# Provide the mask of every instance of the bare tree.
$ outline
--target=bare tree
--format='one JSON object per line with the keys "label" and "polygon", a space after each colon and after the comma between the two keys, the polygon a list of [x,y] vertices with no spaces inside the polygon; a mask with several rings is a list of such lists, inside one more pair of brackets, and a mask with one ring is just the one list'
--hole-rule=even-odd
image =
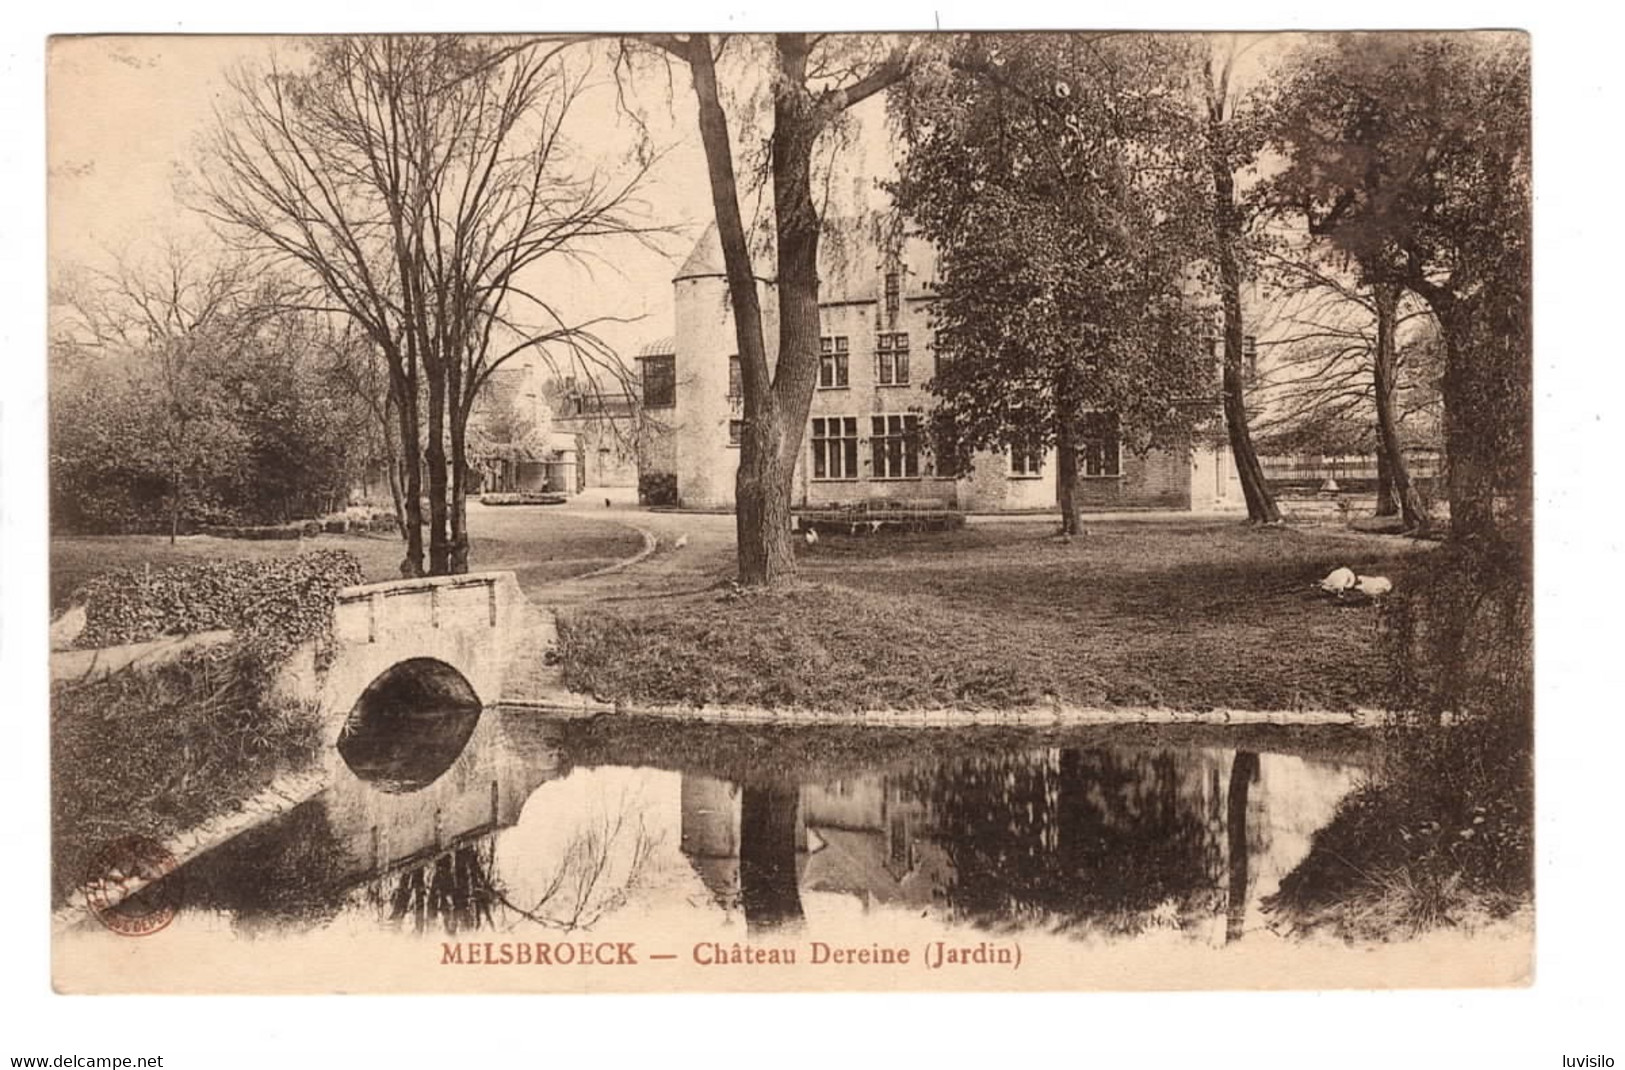
{"label": "bare tree", "polygon": [[874,38],[784,32],[771,40],[772,125],[766,137],[773,207],[779,332],[777,364],[769,367],[756,275],[740,206],[740,187],[729,118],[718,83],[717,60],[730,39],[709,34],[653,35],[644,39],[686,65],[692,78],[716,224],[722,250],[740,360],[744,426],[736,482],[737,557],[740,583],[765,586],[793,578],[796,566],[789,530],[792,486],[817,377],[819,353],[818,257],[822,220],[816,199],[813,160],[821,138],[848,109],[904,78],[911,61],[910,47]]}
{"label": "bare tree", "polygon": [[1245,395],[1243,308],[1241,295],[1244,218],[1236,194],[1235,171],[1256,153],[1257,143],[1246,123],[1238,119],[1231,82],[1238,53],[1233,37],[1228,44],[1215,42],[1206,67],[1205,106],[1207,122],[1207,143],[1212,179],[1214,257],[1217,265],[1222,316],[1222,404],[1232,453],[1251,522],[1279,523],[1281,515],[1266,481],[1251,438]]}
{"label": "bare tree", "polygon": [[1254,425],[1261,434],[1278,433],[1311,420],[1325,426],[1363,423],[1374,435],[1379,471],[1378,515],[1401,515],[1408,530],[1424,528],[1429,522],[1418,490],[1411,478],[1400,434],[1404,419],[1437,400],[1416,369],[1405,367],[1401,329],[1431,319],[1394,284],[1363,283],[1298,243],[1267,255],[1264,272],[1273,280],[1277,310],[1268,344],[1272,350],[1268,380],[1254,390],[1272,402]]}
{"label": "bare tree", "polygon": [[207,152],[198,199],[200,209],[258,255],[299,266],[309,286],[300,305],[350,316],[385,357],[402,455],[407,575],[424,573],[421,498],[427,490],[430,575],[468,570],[466,426],[482,388],[494,371],[527,348],[600,358],[608,348],[593,333],[602,320],[575,321],[534,283],[544,263],[590,264],[606,240],[653,233],[641,221],[635,195],[653,160],[611,179],[572,157],[564,124],[586,85],[586,74],[566,65],[559,44],[447,36],[337,37],[319,42],[302,70],[239,71],[231,78],[232,105],[220,114]]}

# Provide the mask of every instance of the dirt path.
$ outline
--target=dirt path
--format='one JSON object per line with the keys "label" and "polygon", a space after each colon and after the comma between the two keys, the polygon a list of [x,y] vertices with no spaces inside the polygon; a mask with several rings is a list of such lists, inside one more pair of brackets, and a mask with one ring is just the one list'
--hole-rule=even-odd
{"label": "dirt path", "polygon": [[635,564],[593,576],[526,585],[526,594],[537,606],[555,609],[595,602],[674,595],[708,588],[732,574],[734,565],[734,517],[727,515],[660,513],[619,506],[606,508],[580,503],[562,507],[560,512],[569,516],[621,523],[651,535],[656,541],[655,552]]}

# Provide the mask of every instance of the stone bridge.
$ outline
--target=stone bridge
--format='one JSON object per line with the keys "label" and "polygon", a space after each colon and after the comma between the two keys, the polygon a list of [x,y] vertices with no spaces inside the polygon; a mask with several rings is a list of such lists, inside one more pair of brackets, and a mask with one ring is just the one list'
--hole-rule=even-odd
{"label": "stone bridge", "polygon": [[334,653],[324,673],[316,673],[311,658],[298,658],[290,683],[294,691],[318,700],[325,716],[324,739],[332,746],[360,719],[393,710],[486,706],[499,701],[521,622],[534,617],[512,571],[402,580],[351,587],[340,591],[334,611]]}

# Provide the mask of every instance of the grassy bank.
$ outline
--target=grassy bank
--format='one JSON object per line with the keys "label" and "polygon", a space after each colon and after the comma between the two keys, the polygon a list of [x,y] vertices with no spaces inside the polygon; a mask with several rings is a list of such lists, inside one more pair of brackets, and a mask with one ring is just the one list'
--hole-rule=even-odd
{"label": "grassy bank", "polygon": [[1097,524],[1080,540],[1052,539],[1046,524],[987,524],[952,533],[826,539],[802,550],[802,583],[783,590],[738,593],[725,588],[587,606],[560,619],[560,650],[569,686],[610,699],[744,703],[774,707],[1005,707],[1056,699],[1082,705],[1162,705],[1175,708],[1345,708],[1381,704],[1387,679],[1373,607],[1331,602],[1310,586],[1337,564],[1392,577],[1401,586],[1416,544],[1356,535],[1194,522]]}
{"label": "grassy bank", "polygon": [[203,652],[147,671],[126,670],[91,682],[57,684],[51,695],[53,905],[73,895],[93,854],[107,843],[135,833],[161,841],[249,798],[280,774],[306,767],[316,759],[320,721],[312,708],[267,697],[257,686],[258,675],[236,650]]}
{"label": "grassy bank", "polygon": [[1491,542],[1443,546],[1417,571],[1415,589],[1392,607],[1387,649],[1399,667],[1392,697],[1394,706],[1413,713],[1386,733],[1385,775],[1345,801],[1332,823],[1315,834],[1309,854],[1285,880],[1269,908],[1292,929],[1331,932],[1351,940],[1402,936],[1444,927],[1472,928],[1528,907],[1533,894],[1533,710],[1532,589],[1527,543]]}

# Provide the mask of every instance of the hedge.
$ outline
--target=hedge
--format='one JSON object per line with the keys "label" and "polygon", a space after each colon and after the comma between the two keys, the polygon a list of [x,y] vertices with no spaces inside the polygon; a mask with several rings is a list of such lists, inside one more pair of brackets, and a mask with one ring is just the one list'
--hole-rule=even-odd
{"label": "hedge", "polygon": [[639,504],[646,506],[677,506],[679,502],[676,474],[668,473],[640,473],[639,477],[638,492]]}
{"label": "hedge", "polygon": [[567,500],[567,496],[557,492],[544,492],[528,491],[526,492],[493,492],[482,494],[479,499],[484,505],[545,505],[564,504]]}
{"label": "hedge", "polygon": [[214,629],[232,629],[267,666],[307,639],[325,637],[330,629],[332,607],[339,589],[362,582],[362,567],[356,555],[344,550],[322,550],[291,557],[252,561],[217,560],[156,568],[125,568],[101,574],[81,588],[73,600],[85,603],[86,623],[75,644],[84,649],[150,640],[165,635],[187,634]]}

